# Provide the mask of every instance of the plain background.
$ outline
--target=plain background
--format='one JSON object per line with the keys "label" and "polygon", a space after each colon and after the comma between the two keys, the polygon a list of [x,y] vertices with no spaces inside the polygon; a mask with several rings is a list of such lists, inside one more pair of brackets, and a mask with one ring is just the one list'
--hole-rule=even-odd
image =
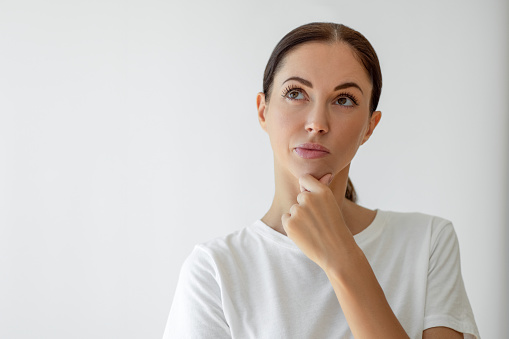
{"label": "plain background", "polygon": [[508,335],[508,293],[509,159],[508,78],[509,42],[507,1],[265,1],[0,1],[0,338],[161,338],[182,263],[195,244],[239,229],[264,215],[273,197],[272,154],[267,136],[258,125],[254,96],[261,89],[264,66],[276,42],[291,29],[314,20],[341,22],[362,32],[373,43],[381,61],[384,83],[379,109],[383,111],[383,119],[369,142],[361,148],[351,167],[351,176],[364,207],[400,211],[420,211],[452,220],[459,238],[464,281],[482,337],[499,339]]}

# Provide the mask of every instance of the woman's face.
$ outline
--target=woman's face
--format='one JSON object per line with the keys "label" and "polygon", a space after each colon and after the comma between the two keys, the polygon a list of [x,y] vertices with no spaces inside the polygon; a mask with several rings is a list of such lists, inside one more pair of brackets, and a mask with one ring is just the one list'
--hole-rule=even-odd
{"label": "woman's face", "polygon": [[370,118],[369,108],[372,86],[370,79],[364,67],[357,59],[352,49],[344,43],[333,43],[311,42],[300,45],[286,55],[282,62],[282,66],[275,76],[270,97],[267,103],[263,93],[258,94],[257,100],[259,121],[263,129],[268,133],[274,154],[276,173],[291,174],[297,178],[305,174],[310,174],[318,178],[328,173],[335,175],[345,170],[347,175],[349,166],[360,145],[367,141],[381,117],[381,112],[374,112]]}

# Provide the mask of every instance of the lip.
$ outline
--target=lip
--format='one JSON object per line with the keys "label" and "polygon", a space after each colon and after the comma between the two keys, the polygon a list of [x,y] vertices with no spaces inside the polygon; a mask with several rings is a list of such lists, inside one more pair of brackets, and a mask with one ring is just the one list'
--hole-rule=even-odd
{"label": "lip", "polygon": [[329,154],[330,152],[327,148],[319,144],[311,143],[306,143],[298,146],[294,148],[294,150],[301,158],[308,159],[314,159],[323,157]]}

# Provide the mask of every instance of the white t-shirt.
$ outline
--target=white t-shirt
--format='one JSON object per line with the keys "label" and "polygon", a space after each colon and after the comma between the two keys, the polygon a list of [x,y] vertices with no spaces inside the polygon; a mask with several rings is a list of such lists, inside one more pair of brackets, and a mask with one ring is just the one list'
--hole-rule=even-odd
{"label": "white t-shirt", "polygon": [[[294,339],[349,338],[353,337],[331,284],[323,270],[313,262],[287,237],[258,220],[253,224],[227,236],[196,246],[183,265],[163,339],[200,338],[289,338]],[[464,338],[480,338],[461,275],[458,241],[452,225],[448,220],[418,213],[399,213],[378,210],[374,221],[364,230],[353,237],[366,256],[393,311],[410,338],[422,338],[423,330],[431,327],[444,326],[466,334]]]}

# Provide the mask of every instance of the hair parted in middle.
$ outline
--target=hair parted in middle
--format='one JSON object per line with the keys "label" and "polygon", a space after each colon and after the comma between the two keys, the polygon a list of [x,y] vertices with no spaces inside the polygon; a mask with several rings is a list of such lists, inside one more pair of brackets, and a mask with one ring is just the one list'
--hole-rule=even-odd
{"label": "hair parted in middle", "polygon": [[284,36],[275,47],[267,63],[264,74],[263,83],[263,91],[267,103],[270,100],[270,96],[273,82],[276,74],[282,66],[285,56],[293,49],[298,46],[307,42],[322,42],[326,43],[343,42],[350,46],[366,70],[372,83],[373,88],[370,100],[370,114],[373,113],[378,105],[382,87],[382,76],[379,61],[376,52],[370,43],[361,33],[342,24],[314,22],[297,27]]}

